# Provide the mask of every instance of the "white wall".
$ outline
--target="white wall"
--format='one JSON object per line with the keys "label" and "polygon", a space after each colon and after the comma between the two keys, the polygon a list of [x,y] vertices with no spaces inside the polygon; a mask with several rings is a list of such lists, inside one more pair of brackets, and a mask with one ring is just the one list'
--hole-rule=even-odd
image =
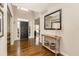
{"label": "white wall", "polygon": [[62,27],[63,27],[61,31],[59,31],[57,35],[63,36],[62,37],[60,45],[60,50],[62,54],[67,55],[71,55],[69,56],[74,55],[79,55],[79,46],[78,48],[79,42],[79,4],[57,4],[53,6],[54,5],[52,5],[48,7],[48,12],[40,16],[40,22],[41,20],[40,24],[41,22],[40,27],[41,34],[47,34],[54,35],[55,34],[55,30],[44,30],[44,15],[45,15],[54,11],[62,8]]}
{"label": "white wall", "polygon": [[4,36],[0,38],[0,56],[4,56],[5,55],[6,57],[7,53],[7,4],[4,4],[4,8],[2,9],[4,13]]}

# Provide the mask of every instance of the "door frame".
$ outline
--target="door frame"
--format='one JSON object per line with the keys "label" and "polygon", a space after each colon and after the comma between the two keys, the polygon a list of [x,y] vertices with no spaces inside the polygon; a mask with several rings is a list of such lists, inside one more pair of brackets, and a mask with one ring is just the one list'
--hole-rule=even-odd
{"label": "door frame", "polygon": [[[9,17],[10,19],[7,19],[7,22],[8,22],[8,20],[9,20],[10,23],[9,23],[10,27],[9,27],[9,30],[10,30],[9,35],[10,35],[9,39],[10,39],[9,43],[11,46],[12,42],[11,42],[12,37],[11,36],[12,36],[12,34],[11,31],[12,29],[11,29],[12,15],[8,5],[7,5],[7,18],[9,14]],[[7,35],[8,35],[8,31],[7,31]],[[7,36],[7,40],[8,40],[8,36]],[[7,44],[8,44],[8,41],[7,41]],[[8,26],[7,27],[8,27]],[[8,29],[7,29],[8,30]]]}
{"label": "door frame", "polygon": [[[38,20],[39,20],[39,44],[40,42],[40,17],[36,18],[34,21],[34,25],[36,29],[36,26],[35,21]],[[34,30],[35,32],[35,29]]]}
{"label": "door frame", "polygon": [[[19,22],[19,29],[17,25],[17,39],[20,40],[21,39],[20,36],[21,32],[20,31],[20,23],[23,21],[24,22],[28,22],[28,27],[29,29],[29,20],[27,21],[27,19],[25,19],[25,20],[21,18],[17,18],[22,20],[18,20],[17,23]],[[29,30],[28,31],[28,35],[29,35]],[[18,34],[18,32],[19,32],[19,33]],[[30,36],[28,36],[28,37],[29,37]]]}

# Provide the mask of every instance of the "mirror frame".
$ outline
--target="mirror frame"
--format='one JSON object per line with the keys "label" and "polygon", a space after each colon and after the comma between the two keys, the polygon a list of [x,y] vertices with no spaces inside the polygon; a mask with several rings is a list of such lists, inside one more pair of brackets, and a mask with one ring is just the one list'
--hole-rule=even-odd
{"label": "mirror frame", "polygon": [[[57,10],[51,13],[44,16],[44,29],[47,30],[61,30],[62,28],[62,27],[61,24],[62,26],[61,22],[62,24],[61,20],[62,16],[61,18],[62,13],[62,9],[58,9],[60,10]],[[59,28],[52,28],[52,21],[51,24],[51,28],[46,28],[46,17],[47,17],[53,14],[53,15],[57,13],[59,12],[59,18],[60,22],[59,20],[60,26]],[[55,21],[55,23],[56,23],[56,22]],[[58,23],[58,22],[57,21],[57,23]]]}

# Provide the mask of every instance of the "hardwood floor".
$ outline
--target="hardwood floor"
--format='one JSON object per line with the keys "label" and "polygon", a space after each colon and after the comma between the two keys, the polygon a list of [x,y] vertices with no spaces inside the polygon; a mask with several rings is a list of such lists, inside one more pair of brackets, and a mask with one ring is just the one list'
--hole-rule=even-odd
{"label": "hardwood floor", "polygon": [[9,57],[10,56],[54,56],[55,54],[45,48],[40,44],[39,45],[35,45],[35,40],[33,39],[28,39],[30,40],[24,39],[26,40],[21,40],[15,41],[14,45],[12,46],[8,45],[7,52]]}

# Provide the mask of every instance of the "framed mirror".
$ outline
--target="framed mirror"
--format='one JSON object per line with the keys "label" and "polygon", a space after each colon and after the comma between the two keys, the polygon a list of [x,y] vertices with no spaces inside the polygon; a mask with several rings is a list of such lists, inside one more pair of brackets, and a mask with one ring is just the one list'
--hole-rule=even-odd
{"label": "framed mirror", "polygon": [[49,14],[44,16],[44,29],[47,30],[61,30],[61,9],[57,10]]}
{"label": "framed mirror", "polygon": [[2,28],[4,27],[3,22],[3,12],[0,8],[0,37],[4,36],[3,35],[4,30],[3,32],[4,29]]}

